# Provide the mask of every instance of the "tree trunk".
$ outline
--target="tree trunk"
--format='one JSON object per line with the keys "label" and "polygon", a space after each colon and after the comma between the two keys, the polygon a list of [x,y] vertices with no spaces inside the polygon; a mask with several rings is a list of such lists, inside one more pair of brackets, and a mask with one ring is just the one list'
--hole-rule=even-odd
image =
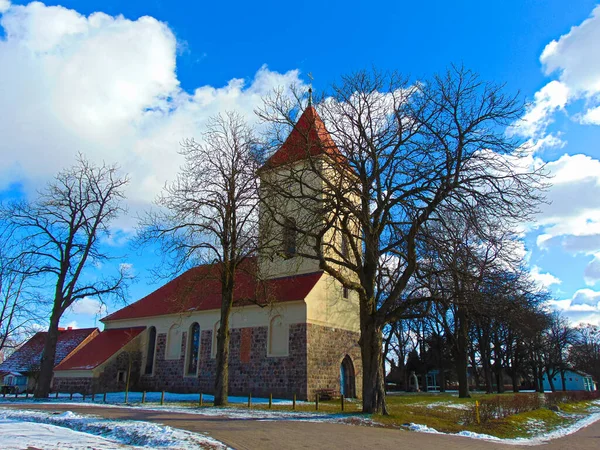
{"label": "tree trunk", "polygon": [[562,386],[562,391],[566,391],[566,384],[565,371],[563,370],[560,371]]}
{"label": "tree trunk", "polygon": [[459,398],[470,398],[468,374],[468,325],[466,315],[463,307],[458,307],[457,310],[458,329],[457,352],[457,371],[459,386]]}
{"label": "tree trunk", "polygon": [[230,315],[233,302],[233,277],[232,275],[224,282],[228,286],[223,286],[220,325],[217,336],[216,367],[216,374],[214,392],[214,406],[223,406],[228,404],[228,374],[229,364],[228,366],[230,336],[229,325]]}
{"label": "tree trunk", "polygon": [[363,368],[363,413],[379,413],[387,415],[387,409],[385,399],[385,390],[382,357],[382,336],[381,327],[377,326],[373,318],[365,314],[361,314],[361,332],[360,343]]}
{"label": "tree trunk", "polygon": [[539,385],[539,392],[544,394],[545,390],[543,382],[543,375],[544,371],[542,366],[538,366],[538,374],[537,374]]}
{"label": "tree trunk", "polygon": [[550,369],[546,369],[546,373],[549,385],[552,392],[554,392],[556,391],[553,379],[553,376],[551,376]]}
{"label": "tree trunk", "polygon": [[52,312],[49,326],[44,345],[40,366],[40,371],[38,381],[34,393],[34,398],[47,398],[50,392],[53,375],[53,369],[55,365],[55,358],[57,342],[59,335],[59,331],[58,327],[61,314],[59,308],[55,307]]}

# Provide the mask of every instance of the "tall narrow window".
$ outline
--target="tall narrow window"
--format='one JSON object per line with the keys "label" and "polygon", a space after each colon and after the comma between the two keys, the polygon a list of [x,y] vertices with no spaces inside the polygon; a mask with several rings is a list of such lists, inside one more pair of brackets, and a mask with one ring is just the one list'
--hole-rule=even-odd
{"label": "tall narrow window", "polygon": [[146,358],[146,362],[144,374],[147,375],[152,375],[154,367],[154,361],[156,342],[156,327],[150,327],[148,331],[148,341]]}
{"label": "tall narrow window", "polygon": [[349,254],[349,244],[348,239],[346,235],[342,235],[341,244],[341,254],[343,258],[347,258]]}
{"label": "tall narrow window", "polygon": [[198,370],[199,353],[200,345],[200,328],[199,324],[195,322],[190,326],[187,353],[187,375],[196,375]]}
{"label": "tall narrow window", "polygon": [[211,352],[211,358],[216,358],[217,348],[217,336],[219,329],[220,325],[220,321],[217,321],[214,326],[213,329],[212,341]]}
{"label": "tall narrow window", "polygon": [[297,238],[296,223],[294,219],[286,218],[284,223],[282,245],[283,243],[283,253],[285,257],[290,258],[296,254],[297,250]]}
{"label": "tall narrow window", "polygon": [[168,332],[167,341],[167,346],[165,359],[176,360],[180,359],[182,355],[182,341],[181,330],[179,324],[175,324],[170,327]]}
{"label": "tall narrow window", "polygon": [[343,297],[344,299],[348,299],[349,297],[349,289],[345,286],[344,285],[342,289]]}
{"label": "tall narrow window", "polygon": [[284,323],[281,316],[276,316],[271,320],[269,330],[268,352],[270,356],[288,356],[289,340],[289,329],[288,325]]}

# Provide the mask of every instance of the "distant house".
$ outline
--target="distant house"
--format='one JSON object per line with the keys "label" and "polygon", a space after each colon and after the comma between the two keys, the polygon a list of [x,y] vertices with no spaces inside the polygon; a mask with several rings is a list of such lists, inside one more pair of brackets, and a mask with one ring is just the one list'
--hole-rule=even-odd
{"label": "distant house", "polygon": [[[582,372],[571,370],[565,370],[565,386],[567,391],[596,391],[596,386],[591,375]],[[562,381],[560,373],[557,373],[553,378],[553,382],[555,390],[562,390]],[[544,390],[552,390],[546,374],[543,377]]]}
{"label": "distant house", "polygon": [[[38,332],[5,360],[0,366],[0,376],[2,380],[2,392],[16,392],[33,391],[39,374],[41,359],[47,332]],[[60,328],[56,351],[55,366],[67,360],[99,333],[97,328],[76,329],[68,328]]]}

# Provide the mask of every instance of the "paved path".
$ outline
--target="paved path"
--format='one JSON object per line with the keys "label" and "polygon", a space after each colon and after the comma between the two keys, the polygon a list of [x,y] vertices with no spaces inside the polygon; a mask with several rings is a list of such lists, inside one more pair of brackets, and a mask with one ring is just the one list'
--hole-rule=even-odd
{"label": "paved path", "polygon": [[[420,433],[401,430],[331,423],[320,423],[284,420],[262,421],[251,419],[236,419],[195,414],[144,410],[137,408],[110,408],[88,405],[70,405],[50,404],[45,405],[25,404],[0,405],[0,408],[33,409],[37,410],[70,411],[82,414],[91,414],[110,419],[136,420],[154,422],[194,432],[203,432],[237,450],[328,449],[360,450],[365,449],[387,450],[412,449],[452,450],[467,449],[501,449],[506,450],[531,448],[531,446],[515,446],[455,436]],[[600,422],[596,422],[572,435],[552,441],[542,446],[544,450],[572,449],[585,450],[600,450]]]}

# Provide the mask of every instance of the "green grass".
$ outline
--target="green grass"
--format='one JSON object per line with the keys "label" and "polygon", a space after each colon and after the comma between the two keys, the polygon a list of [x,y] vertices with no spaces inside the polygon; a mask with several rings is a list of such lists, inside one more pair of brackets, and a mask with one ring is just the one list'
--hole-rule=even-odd
{"label": "green grass", "polygon": [[[465,417],[478,399],[482,400],[493,396],[477,393],[466,399],[459,399],[456,394],[438,393],[400,393],[386,396],[389,415],[363,415],[384,427],[401,428],[411,423],[425,425],[441,432],[454,433],[465,431],[487,434],[501,438],[526,438],[546,433],[559,427],[568,425],[590,412],[587,410],[592,406],[592,402],[580,402],[560,405],[561,410],[558,414],[545,408],[518,414],[499,419],[494,419],[484,423],[466,423]],[[319,410],[317,411],[314,402],[297,402],[295,411],[320,414],[341,414],[341,401],[337,400],[319,401]],[[361,414],[362,406],[361,401],[346,401],[345,402],[344,414],[351,416]],[[283,405],[274,403],[270,409],[274,411],[292,412],[292,404]],[[197,403],[169,403],[168,406],[181,406],[198,408]],[[252,404],[252,410],[269,410],[269,404]],[[244,409],[248,407],[245,403],[230,404],[227,408]],[[211,407],[212,403],[205,401],[203,407]],[[512,393],[506,393],[501,396],[506,397],[516,395]]]}

